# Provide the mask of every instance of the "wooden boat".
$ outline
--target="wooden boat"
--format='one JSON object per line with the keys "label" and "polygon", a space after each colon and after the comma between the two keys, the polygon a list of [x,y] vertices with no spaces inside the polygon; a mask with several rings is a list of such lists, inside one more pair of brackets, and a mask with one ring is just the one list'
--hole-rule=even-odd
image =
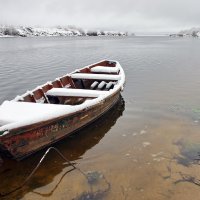
{"label": "wooden boat", "polygon": [[7,152],[16,159],[21,159],[51,144],[76,131],[90,123],[101,116],[117,103],[120,96],[120,92],[123,88],[125,81],[125,74],[119,62],[106,60],[90,65],[58,78],[53,81],[40,86],[31,91],[28,91],[24,94],[10,101],[4,101],[0,107],[0,149]]}

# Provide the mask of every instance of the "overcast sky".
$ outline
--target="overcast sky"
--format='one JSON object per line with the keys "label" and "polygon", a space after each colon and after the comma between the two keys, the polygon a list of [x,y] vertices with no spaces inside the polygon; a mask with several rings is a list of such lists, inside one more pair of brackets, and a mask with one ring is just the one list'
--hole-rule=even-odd
{"label": "overcast sky", "polygon": [[200,26],[200,0],[0,0],[0,24],[13,25],[49,26],[64,25],[75,25],[87,29],[119,30],[126,31],[130,31],[138,33],[147,32],[172,32],[187,28]]}

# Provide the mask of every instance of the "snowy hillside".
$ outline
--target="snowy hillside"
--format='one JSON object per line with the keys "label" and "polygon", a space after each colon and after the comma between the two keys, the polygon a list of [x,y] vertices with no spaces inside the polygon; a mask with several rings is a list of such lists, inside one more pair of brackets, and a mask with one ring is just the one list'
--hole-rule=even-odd
{"label": "snowy hillside", "polygon": [[128,34],[127,32],[109,31],[87,31],[80,28],[72,27],[73,26],[64,27],[46,28],[26,27],[22,26],[18,27],[10,26],[0,26],[0,37],[19,36],[23,37],[38,36],[127,36]]}
{"label": "snowy hillside", "polygon": [[200,37],[200,28],[190,28],[192,29],[184,30],[183,30],[176,34],[172,34],[169,36],[174,37],[183,37],[187,36],[192,37]]}

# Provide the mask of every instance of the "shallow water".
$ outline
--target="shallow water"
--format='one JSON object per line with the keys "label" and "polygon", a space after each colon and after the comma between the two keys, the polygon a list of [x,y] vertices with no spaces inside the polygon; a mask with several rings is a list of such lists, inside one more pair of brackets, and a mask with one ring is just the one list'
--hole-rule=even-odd
{"label": "shallow water", "polygon": [[[110,37],[79,37],[75,38],[49,37],[39,38],[0,38],[0,103],[7,99],[11,99],[27,90],[32,89],[36,86],[82,66],[107,58],[117,60],[122,64],[126,74],[126,86],[119,103],[108,113],[95,123],[72,136],[60,142],[55,145],[62,153],[78,167],[85,172],[92,171],[96,174],[100,174],[96,183],[91,185],[87,183],[85,177],[76,170],[66,173],[72,168],[53,152],[49,154],[37,172],[23,189],[14,193],[5,199],[93,199],[132,199],[163,200],[168,199],[179,200],[198,199],[200,194],[200,177],[199,173],[200,167],[200,137],[199,133],[200,123],[200,97],[199,92],[200,78],[200,61],[199,57],[200,45],[200,40],[191,38],[145,37],[120,37],[114,38]],[[4,162],[0,168],[0,192],[6,192],[17,186],[25,179],[42,156],[45,151],[41,151],[20,163],[3,156]]]}

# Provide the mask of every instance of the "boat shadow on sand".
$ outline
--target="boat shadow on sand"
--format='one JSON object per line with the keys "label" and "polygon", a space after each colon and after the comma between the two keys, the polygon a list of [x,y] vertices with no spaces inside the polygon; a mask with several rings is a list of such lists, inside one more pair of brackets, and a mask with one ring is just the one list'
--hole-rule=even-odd
{"label": "boat shadow on sand", "polygon": [[[80,160],[85,153],[86,152],[100,142],[100,141],[109,131],[115,124],[118,119],[122,116],[125,109],[125,103],[121,95],[119,100],[113,108],[97,120],[88,126],[57,143],[53,146],[57,148],[65,157],[76,165],[77,161]],[[8,158],[3,157],[4,162],[0,168],[0,178],[1,182],[0,187],[0,192],[5,193],[20,185],[31,172],[37,164],[47,149],[44,149],[26,159],[19,162]],[[23,188],[8,196],[4,199],[20,199],[24,197],[27,193],[32,192],[38,188],[45,186],[53,182],[54,178],[59,174],[67,167],[69,167],[69,173],[71,170],[69,165],[58,156],[55,152],[51,152],[45,159],[40,167],[36,173],[30,180]],[[37,194],[45,197],[50,197],[56,189],[64,177],[68,172],[68,170],[60,179],[51,191],[45,194]],[[92,194],[90,199],[99,199],[98,195],[102,195],[97,193],[95,198],[95,194]],[[76,197],[74,199],[84,199],[84,195],[88,195],[85,192],[80,198]]]}

